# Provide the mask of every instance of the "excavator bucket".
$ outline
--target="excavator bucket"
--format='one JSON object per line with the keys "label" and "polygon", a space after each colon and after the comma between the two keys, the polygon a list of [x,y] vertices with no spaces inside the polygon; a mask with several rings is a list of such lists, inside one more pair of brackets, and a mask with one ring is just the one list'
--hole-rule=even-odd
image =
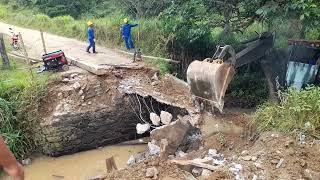
{"label": "excavator bucket", "polygon": [[187,80],[190,87],[191,92],[195,97],[200,99],[209,101],[211,105],[215,106],[221,113],[224,106],[224,97],[228,86],[233,78],[235,73],[235,69],[234,65],[218,60],[211,62],[205,61],[195,61],[190,64],[187,70]]}

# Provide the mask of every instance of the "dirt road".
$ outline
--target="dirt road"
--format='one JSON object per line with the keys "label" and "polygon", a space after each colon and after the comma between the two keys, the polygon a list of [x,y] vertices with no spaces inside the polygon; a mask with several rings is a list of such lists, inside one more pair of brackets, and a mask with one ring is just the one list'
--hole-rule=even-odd
{"label": "dirt road", "polygon": [[[96,67],[102,64],[113,64],[113,65],[130,63],[130,58],[124,56],[118,53],[113,50],[98,46],[97,47],[98,54],[89,54],[85,52],[87,44],[86,42],[83,42],[73,39],[59,36],[48,33],[44,33],[45,40],[48,53],[49,52],[59,50],[63,50],[68,58],[79,61],[89,63]],[[36,30],[27,29],[0,22],[0,32],[10,35],[9,30],[10,26],[16,32],[20,32],[27,47],[29,56],[36,59],[40,59],[44,53],[41,38],[40,32]]]}

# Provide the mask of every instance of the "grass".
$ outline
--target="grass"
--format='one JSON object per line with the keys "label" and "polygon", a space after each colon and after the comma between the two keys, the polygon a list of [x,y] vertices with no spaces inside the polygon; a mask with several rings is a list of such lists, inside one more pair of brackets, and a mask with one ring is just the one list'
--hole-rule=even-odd
{"label": "grass", "polygon": [[310,86],[312,87],[307,87],[303,90],[299,92],[293,89],[289,89],[285,92],[281,93],[281,100],[279,104],[272,104],[268,103],[263,105],[259,107],[255,113],[252,118],[252,124],[257,128],[258,132],[261,132],[275,130],[286,133],[294,135],[301,133],[311,136],[315,138],[320,139],[320,87]]}
{"label": "grass", "polygon": [[31,75],[29,71],[22,69],[24,65],[20,60],[11,60],[12,70],[0,70],[0,133],[4,138],[11,150],[18,159],[24,158],[29,153],[36,147],[35,134],[36,129],[39,118],[38,113],[40,101],[44,97],[47,84],[49,81],[50,74],[35,74]]}

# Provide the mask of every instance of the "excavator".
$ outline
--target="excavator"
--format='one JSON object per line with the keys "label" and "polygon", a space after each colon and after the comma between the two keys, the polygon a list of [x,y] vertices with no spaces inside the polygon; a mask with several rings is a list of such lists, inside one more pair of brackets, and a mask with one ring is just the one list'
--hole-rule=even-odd
{"label": "excavator", "polygon": [[[218,46],[217,49],[212,58],[208,58],[202,61],[194,60],[189,66],[187,70],[187,81],[189,85],[193,100],[196,102],[196,105],[204,101],[209,102],[212,106],[217,108],[222,113],[224,106],[224,99],[226,91],[236,72],[236,69],[243,66],[255,61],[259,61],[267,59],[274,46],[274,33],[266,32],[242,43],[246,46],[241,52],[236,53],[234,48],[230,45],[222,46]],[[271,79],[270,75],[271,74],[265,71],[266,79]],[[274,83],[269,83],[269,89],[274,89]]]}

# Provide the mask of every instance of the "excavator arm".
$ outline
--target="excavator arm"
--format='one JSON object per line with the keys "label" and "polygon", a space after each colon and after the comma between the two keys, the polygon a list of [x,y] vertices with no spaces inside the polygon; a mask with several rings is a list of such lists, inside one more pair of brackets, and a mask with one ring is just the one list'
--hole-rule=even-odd
{"label": "excavator arm", "polygon": [[247,46],[241,51],[236,54],[234,49],[231,45],[227,45],[222,47],[218,46],[216,51],[213,57],[208,59],[204,61],[193,61],[189,66],[187,72],[187,80],[190,87],[190,90],[195,99],[204,100],[210,102],[210,104],[214,106],[222,112],[224,105],[224,98],[226,90],[234,76],[235,72],[235,69],[250,63],[261,59],[269,53],[273,47],[274,43],[274,34],[266,32],[258,36],[243,43]]}

